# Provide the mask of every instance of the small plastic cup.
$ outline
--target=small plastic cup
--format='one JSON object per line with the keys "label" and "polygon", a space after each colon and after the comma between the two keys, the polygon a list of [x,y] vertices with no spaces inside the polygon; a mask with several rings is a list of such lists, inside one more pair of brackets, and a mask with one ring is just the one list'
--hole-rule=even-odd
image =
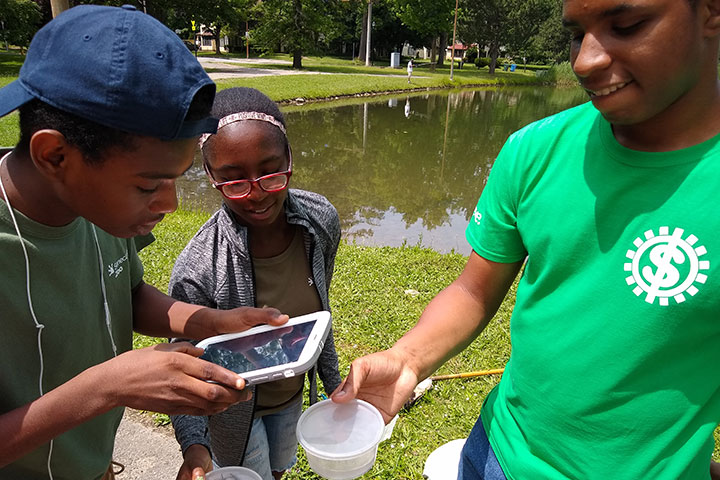
{"label": "small plastic cup", "polygon": [[262,480],[261,476],[255,472],[247,468],[236,466],[232,466],[230,467],[226,467],[215,469],[213,471],[206,473],[205,480]]}
{"label": "small plastic cup", "polygon": [[345,404],[337,404],[327,399],[308,408],[300,417],[297,427],[297,437],[305,452],[309,465],[314,472],[330,480],[347,480],[357,478],[371,469],[375,462],[378,446],[384,431],[384,421],[378,410],[365,401],[355,399]]}

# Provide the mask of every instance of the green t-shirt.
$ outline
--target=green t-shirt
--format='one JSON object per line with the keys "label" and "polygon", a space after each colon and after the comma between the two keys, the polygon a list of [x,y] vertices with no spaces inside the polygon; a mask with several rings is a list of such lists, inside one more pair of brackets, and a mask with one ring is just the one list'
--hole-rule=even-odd
{"label": "green t-shirt", "polygon": [[502,379],[486,400],[480,416],[504,471],[510,479],[707,479],[713,446],[712,433],[720,421],[720,218],[716,202],[720,180],[720,135],[694,147],[674,152],[653,153],[632,151],[616,143],[609,125],[589,103],[535,123],[512,135],[499,155],[466,233],[475,253],[494,262],[515,262],[527,258],[511,322],[512,354]]}
{"label": "green t-shirt", "polygon": [[[29,256],[31,297],[37,320],[46,327],[42,330],[42,347],[44,362],[43,391],[48,392],[88,368],[113,357],[112,345],[106,325],[100,279],[100,266],[91,224],[80,217],[64,227],[49,227],[33,221],[14,210]],[[2,328],[0,345],[0,413],[5,413],[38,398],[40,365],[36,326],[31,316],[26,293],[26,274],[25,259],[6,204],[0,197],[0,320]],[[107,470],[113,450],[115,433],[122,415],[122,409],[117,408],[55,438],[52,452],[51,467],[54,479],[98,479]],[[141,282],[143,272],[134,241],[114,238],[97,227],[97,234],[103,258],[103,271],[111,317],[113,338],[119,354],[132,348],[132,288]],[[47,479],[48,443],[0,470],[0,480],[24,480]],[[107,379],[108,382],[121,382],[123,379]]]}

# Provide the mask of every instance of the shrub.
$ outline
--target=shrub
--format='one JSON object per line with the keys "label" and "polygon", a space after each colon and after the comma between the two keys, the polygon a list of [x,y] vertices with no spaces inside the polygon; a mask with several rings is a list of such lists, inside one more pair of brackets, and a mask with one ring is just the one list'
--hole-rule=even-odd
{"label": "shrub", "polygon": [[554,65],[548,70],[544,72],[538,72],[538,76],[543,79],[544,83],[548,83],[563,86],[573,86],[577,85],[577,80],[569,62],[566,61],[559,64]]}
{"label": "shrub", "polygon": [[477,57],[474,62],[478,69],[489,65],[491,60],[490,58],[486,57]]}
{"label": "shrub", "polygon": [[475,46],[471,46],[466,50],[465,55],[465,60],[463,60],[467,63],[475,63],[475,62],[478,57],[478,48]]}

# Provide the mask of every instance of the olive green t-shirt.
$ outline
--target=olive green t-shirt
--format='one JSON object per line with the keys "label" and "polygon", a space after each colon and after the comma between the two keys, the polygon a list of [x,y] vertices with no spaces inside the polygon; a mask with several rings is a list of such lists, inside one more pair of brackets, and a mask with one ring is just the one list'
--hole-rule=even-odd
{"label": "olive green t-shirt", "polygon": [[[101,269],[91,224],[80,217],[64,227],[50,227],[38,223],[14,211],[28,251],[32,305],[38,322],[43,325],[41,340],[44,367],[43,391],[48,392],[90,367],[113,357],[111,338],[106,326],[100,279]],[[39,398],[40,362],[38,344],[38,330],[31,315],[26,290],[25,258],[5,202],[0,198],[0,324],[0,415]],[[122,415],[122,409],[118,408],[91,420],[55,438],[50,465],[54,480],[99,479],[107,470],[113,450],[115,434]],[[132,239],[118,239],[96,228],[102,254],[102,266],[111,318],[112,336],[119,354],[132,348],[132,289],[142,281],[143,270]],[[49,446],[49,442],[0,470],[0,480],[32,480],[49,478],[47,464]],[[107,382],[123,382],[117,378],[108,378]]]}
{"label": "olive green t-shirt", "polygon": [[[321,310],[322,306],[312,275],[303,239],[302,229],[298,227],[289,247],[282,254],[269,258],[253,258],[256,287],[257,306],[270,306],[276,308],[292,317],[303,315]],[[260,416],[281,410],[294,401],[302,394],[304,375],[297,376],[259,385],[257,389],[257,405],[256,416]]]}
{"label": "olive green t-shirt", "polygon": [[466,232],[475,253],[494,262],[515,262],[527,259],[510,324],[512,354],[500,383],[488,396],[480,417],[508,479],[668,480],[709,478],[709,464],[713,448],[713,432],[720,420],[720,217],[716,209],[720,176],[720,135],[687,149],[658,153],[633,151],[617,143],[609,123],[589,103],[535,123],[512,135],[500,153]]}

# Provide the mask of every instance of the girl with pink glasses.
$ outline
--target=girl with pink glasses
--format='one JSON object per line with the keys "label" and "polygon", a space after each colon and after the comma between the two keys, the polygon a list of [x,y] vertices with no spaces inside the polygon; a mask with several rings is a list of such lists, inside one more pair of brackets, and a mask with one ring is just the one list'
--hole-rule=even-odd
{"label": "girl with pink glasses", "polygon": [[[340,233],[338,213],[328,200],[319,194],[288,188],[292,172],[292,157],[283,116],[276,104],[258,90],[247,88],[233,88],[220,91],[216,96],[212,113],[220,119],[217,133],[200,138],[204,164],[210,182],[223,195],[223,206],[201,228],[177,259],[170,282],[170,295],[188,302],[223,309],[245,306],[272,306],[293,317],[320,310],[330,310],[328,295]],[[296,462],[297,447],[295,426],[301,413],[304,375],[255,386],[251,400],[235,405],[223,413],[207,417],[180,415],[172,418],[177,438],[182,448],[184,459],[178,478],[182,480],[198,479],[215,466],[244,466],[257,472],[266,480],[277,479]],[[311,403],[317,401],[316,370],[326,391],[331,393],[340,383],[337,356],[331,331],[317,365],[308,373]]]}

